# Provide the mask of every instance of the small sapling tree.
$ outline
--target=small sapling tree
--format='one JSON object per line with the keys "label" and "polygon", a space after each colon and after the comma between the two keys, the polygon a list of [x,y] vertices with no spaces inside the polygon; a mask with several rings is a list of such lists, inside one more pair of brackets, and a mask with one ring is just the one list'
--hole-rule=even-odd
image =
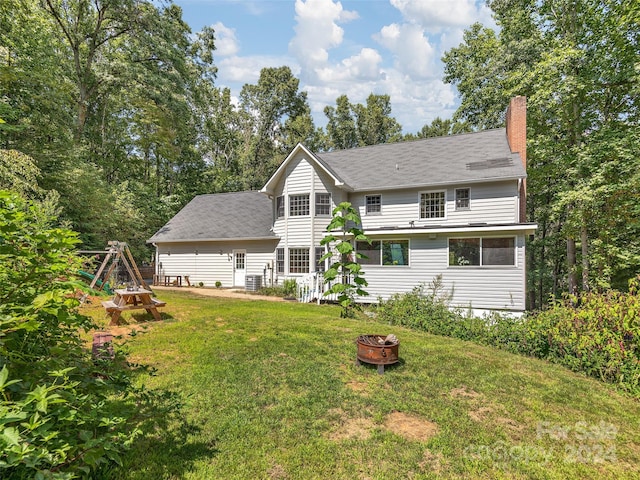
{"label": "small sapling tree", "polygon": [[332,211],[332,219],[326,229],[328,233],[321,241],[321,245],[328,247],[328,252],[322,257],[322,261],[329,259],[332,263],[324,275],[324,282],[331,286],[323,295],[337,294],[339,303],[342,308],[341,317],[355,317],[355,311],[359,308],[355,300],[355,296],[367,296],[368,292],[363,289],[368,286],[361,267],[357,259],[366,257],[355,250],[354,243],[360,241],[371,242],[361,228],[361,221],[358,213],[349,202],[342,202]]}

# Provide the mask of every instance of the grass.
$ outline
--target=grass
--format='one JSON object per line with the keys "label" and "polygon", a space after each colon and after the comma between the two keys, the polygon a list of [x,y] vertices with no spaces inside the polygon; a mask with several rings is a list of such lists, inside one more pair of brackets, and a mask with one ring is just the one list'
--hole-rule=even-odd
{"label": "grass", "polygon": [[[167,394],[181,403],[178,415],[160,415],[154,428],[148,423],[146,434],[125,459],[125,467],[108,473],[110,479],[260,479],[549,478],[640,478],[640,404],[604,384],[539,360],[516,356],[500,350],[381,324],[373,319],[341,320],[337,307],[203,297],[186,293],[162,292],[164,322],[146,322],[147,330],[131,339],[128,346],[132,359],[155,367],[158,375],[140,378],[147,388]],[[400,363],[378,376],[376,367],[354,365],[357,335],[395,333],[400,341]],[[125,316],[125,321],[146,320],[146,316]],[[99,308],[87,308],[90,313],[102,318]]]}

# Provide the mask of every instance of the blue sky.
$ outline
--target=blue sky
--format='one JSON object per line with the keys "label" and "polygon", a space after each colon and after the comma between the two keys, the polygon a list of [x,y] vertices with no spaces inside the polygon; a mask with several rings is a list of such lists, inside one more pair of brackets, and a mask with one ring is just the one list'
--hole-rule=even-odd
{"label": "blue sky", "polygon": [[326,118],[322,112],[326,105],[334,105],[338,95],[346,94],[352,103],[364,103],[370,93],[391,95],[392,114],[401,124],[405,133],[417,131],[436,117],[450,118],[459,103],[455,89],[443,83],[443,65],[440,59],[445,51],[461,42],[463,30],[476,21],[495,28],[490,12],[481,0],[313,0],[174,0],[183,10],[183,18],[195,32],[212,25],[216,32],[215,64],[218,68],[217,87],[230,87],[233,96],[237,97],[243,84],[257,82],[261,68],[288,65],[300,80],[300,90],[306,90],[316,126],[325,126]]}

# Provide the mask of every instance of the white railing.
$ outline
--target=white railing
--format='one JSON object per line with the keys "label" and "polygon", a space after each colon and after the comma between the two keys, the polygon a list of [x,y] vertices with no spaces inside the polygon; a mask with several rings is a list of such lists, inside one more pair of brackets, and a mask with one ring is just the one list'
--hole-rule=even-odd
{"label": "white railing", "polygon": [[299,302],[308,303],[315,301],[319,304],[322,300],[327,301],[333,301],[337,300],[337,294],[323,295],[331,286],[324,283],[324,277],[322,272],[313,272],[308,275],[297,279],[297,297]]}

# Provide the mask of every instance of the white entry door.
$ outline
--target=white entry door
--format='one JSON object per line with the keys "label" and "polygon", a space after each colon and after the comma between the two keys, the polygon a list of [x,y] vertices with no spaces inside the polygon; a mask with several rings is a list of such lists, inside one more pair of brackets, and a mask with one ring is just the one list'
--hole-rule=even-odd
{"label": "white entry door", "polygon": [[233,250],[233,256],[234,276],[233,285],[237,287],[245,287],[246,265],[246,250]]}

